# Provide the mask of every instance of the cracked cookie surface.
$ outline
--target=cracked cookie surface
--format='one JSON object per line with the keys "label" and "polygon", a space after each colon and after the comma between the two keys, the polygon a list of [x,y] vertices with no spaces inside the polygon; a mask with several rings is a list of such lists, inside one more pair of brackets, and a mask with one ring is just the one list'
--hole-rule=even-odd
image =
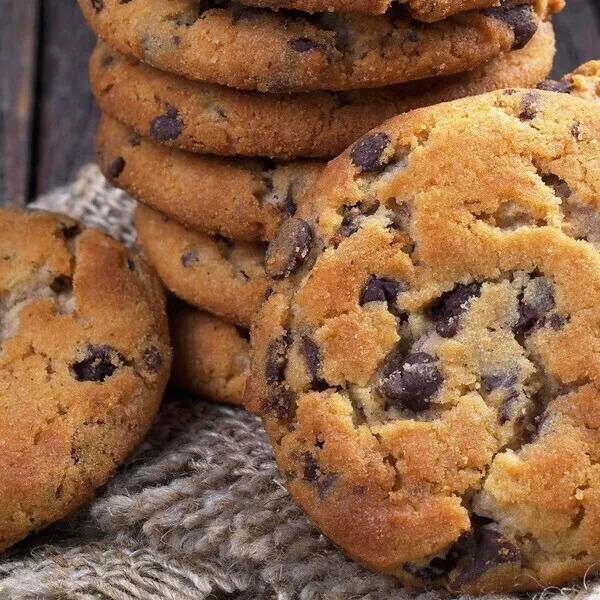
{"label": "cracked cookie surface", "polygon": [[169,309],[169,320],[174,354],[172,382],[183,389],[199,396],[222,402],[243,406],[243,401],[246,381],[250,371],[249,342],[249,331],[222,320],[213,315],[182,304],[176,304]]}
{"label": "cracked cookie surface", "polygon": [[275,93],[316,90],[342,90],[374,87],[466,71],[482,65],[503,53],[525,47],[539,26],[540,18],[529,5],[503,5],[480,11],[470,11],[433,24],[416,23],[400,6],[381,16],[328,13],[313,15],[292,11],[280,11],[243,7],[235,2],[199,3],[195,0],[134,0],[124,3],[119,0],[79,0],[79,4],[88,22],[97,35],[117,51],[161,69],[191,78],[236,88]]}
{"label": "cracked cookie surface", "polygon": [[550,73],[555,50],[553,29],[551,23],[543,23],[525,48],[511,52],[469,72],[378,89],[347,92],[317,92],[288,95],[236,90],[217,85],[194,81],[164,72],[120,55],[101,42],[97,45],[90,62],[90,78],[94,94],[102,110],[139,134],[162,144],[195,152],[222,155],[266,156],[281,159],[303,157],[332,158],[365,133],[388,118],[416,108],[509,87],[533,87]]}
{"label": "cracked cookie surface", "polygon": [[139,242],[149,262],[157,271],[165,286],[179,298],[193,306],[216,315],[225,320],[244,327],[248,327],[268,288],[268,280],[264,270],[265,244],[259,243],[233,241],[221,236],[213,236],[188,229],[160,213],[140,204],[136,210],[135,221]]}
{"label": "cracked cookie surface", "polygon": [[325,534],[361,563],[415,586],[444,587],[455,592],[520,591],[561,584],[597,569],[600,557],[600,420],[600,261],[598,233],[600,192],[600,115],[595,102],[548,91],[506,90],[416,111],[394,118],[363,137],[324,170],[295,216],[286,221],[267,251],[266,269],[275,279],[252,328],[252,375],[245,390],[247,407],[261,414],[291,495]]}
{"label": "cracked cookie surface", "polygon": [[169,373],[171,355],[162,288],[158,279],[143,261],[114,240],[67,217],[39,211],[24,212],[4,209],[0,210],[0,378],[1,382],[0,413],[0,549],[6,548],[69,513],[92,496],[145,435],[158,408]]}
{"label": "cracked cookie surface", "polygon": [[244,241],[267,241],[271,239],[284,218],[294,213],[302,196],[326,163],[318,161],[294,161],[283,163],[264,159],[224,158],[196,154],[164,147],[138,136],[104,114],[100,121],[97,138],[97,157],[100,168],[112,184],[123,189],[138,200],[193,229]]}

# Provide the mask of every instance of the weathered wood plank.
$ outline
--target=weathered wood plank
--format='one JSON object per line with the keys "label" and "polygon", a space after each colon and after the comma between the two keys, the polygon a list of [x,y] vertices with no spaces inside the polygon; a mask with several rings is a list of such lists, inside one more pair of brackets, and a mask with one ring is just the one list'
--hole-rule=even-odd
{"label": "weathered wood plank", "polygon": [[[37,141],[36,193],[43,193],[72,180],[81,166],[93,158],[93,142],[97,120],[97,113],[88,84],[88,59],[96,39],[85,23],[76,2],[72,0],[42,0],[41,31],[43,43],[41,62],[40,92]],[[30,0],[15,0],[26,2]]]}
{"label": "weathered wood plank", "polygon": [[34,120],[36,69],[40,0],[0,0],[0,91],[0,205],[23,206],[31,190],[32,125]]}
{"label": "weathered wood plank", "polygon": [[600,59],[600,0],[566,0],[567,6],[563,12],[555,17],[554,21],[557,38],[557,54],[553,72],[553,76],[558,77],[569,72],[582,63],[594,59]]}

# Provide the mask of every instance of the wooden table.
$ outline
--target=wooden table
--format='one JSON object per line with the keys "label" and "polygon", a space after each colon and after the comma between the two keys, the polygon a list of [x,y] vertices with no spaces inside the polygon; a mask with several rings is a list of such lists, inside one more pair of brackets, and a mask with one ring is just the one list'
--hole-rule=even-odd
{"label": "wooden table", "polygon": [[[87,58],[94,44],[94,37],[84,23],[75,0],[0,0],[0,204],[22,205],[36,196],[73,179],[79,167],[93,158],[93,138],[98,115],[87,82]],[[553,75],[558,77],[585,61],[600,57],[600,0],[567,0],[567,9],[555,19],[558,42],[558,52]]]}

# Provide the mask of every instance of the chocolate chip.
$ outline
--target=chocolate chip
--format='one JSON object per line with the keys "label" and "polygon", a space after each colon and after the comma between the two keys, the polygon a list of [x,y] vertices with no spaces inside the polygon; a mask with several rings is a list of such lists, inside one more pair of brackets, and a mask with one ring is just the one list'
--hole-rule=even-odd
{"label": "chocolate chip", "polygon": [[86,350],[86,358],[71,365],[71,371],[73,376],[77,381],[84,382],[102,382],[113,375],[119,365],[114,362],[123,363],[123,358],[113,348],[107,345],[100,346],[88,346]]}
{"label": "chocolate chip", "polygon": [[90,3],[92,7],[97,13],[101,12],[104,8],[104,0],[90,0]]}
{"label": "chocolate chip", "polygon": [[526,334],[539,324],[543,324],[543,320],[547,313],[554,308],[555,302],[553,289],[548,281],[543,277],[537,277],[531,279],[524,290],[519,297],[519,304],[518,308],[519,314],[517,322],[514,328],[516,334]]}
{"label": "chocolate chip", "polygon": [[181,263],[183,267],[188,268],[193,264],[198,261],[199,258],[197,250],[192,249],[187,251],[181,255]]}
{"label": "chocolate chip", "polygon": [[524,93],[521,100],[521,112],[519,115],[519,119],[523,121],[529,121],[534,119],[538,114],[540,110],[540,94],[535,92]]}
{"label": "chocolate chip", "polygon": [[581,123],[578,121],[574,121],[574,122],[571,128],[571,132],[572,136],[578,140],[582,140],[582,136]]}
{"label": "chocolate chip", "polygon": [[337,478],[337,473],[324,472],[313,456],[309,453],[305,453],[305,466],[303,476],[304,480],[316,485],[318,492],[321,497],[324,497]]}
{"label": "chocolate chip", "polygon": [[501,424],[511,421],[514,417],[518,417],[522,418],[523,416],[522,412],[515,415],[515,410],[519,404],[519,394],[517,390],[511,390],[506,397],[503,402],[500,411],[500,420]]}
{"label": "chocolate chip", "polygon": [[290,218],[295,214],[296,210],[296,203],[294,198],[293,185],[291,183],[287,190],[285,198],[282,207],[282,212],[284,219]]}
{"label": "chocolate chip", "polygon": [[305,335],[300,339],[300,351],[305,361],[308,372],[312,382],[318,381],[318,373],[320,358],[320,353],[317,345],[309,336]]}
{"label": "chocolate chip", "polygon": [[569,317],[555,312],[555,313],[551,314],[547,320],[548,325],[554,330],[558,330],[565,326],[568,321],[569,321]]}
{"label": "chocolate chip", "polygon": [[284,221],[268,248],[266,254],[265,271],[272,279],[283,279],[299,268],[309,252],[312,239],[311,229],[307,222],[299,218],[292,217]]}
{"label": "chocolate chip", "polygon": [[562,200],[566,200],[572,195],[572,191],[568,183],[554,174],[547,175],[543,175],[542,178],[543,182],[548,186],[551,187],[557,197],[558,197]]}
{"label": "chocolate chip", "polygon": [[106,54],[102,56],[101,61],[101,67],[106,68],[112,64],[114,63],[114,56],[107,54]]}
{"label": "chocolate chip", "polygon": [[265,361],[265,377],[268,384],[273,384],[283,381],[285,373],[285,369],[287,362],[288,341],[287,336],[280,336],[271,341],[267,349]]}
{"label": "chocolate chip", "polygon": [[123,157],[119,156],[111,162],[107,168],[107,175],[109,179],[115,179],[119,177],[123,171],[125,167],[126,163]]}
{"label": "chocolate chip", "polygon": [[370,172],[382,170],[387,163],[383,156],[387,147],[390,142],[390,137],[385,133],[381,132],[365,136],[355,144],[350,153],[351,159],[354,165],[362,172]]}
{"label": "chocolate chip", "polygon": [[436,365],[436,360],[430,355],[423,352],[417,352],[408,356],[398,369],[385,378],[379,387],[379,391],[390,401],[394,404],[400,403],[403,407],[416,412],[424,411],[429,408],[431,398],[437,393],[443,382],[443,377]]}
{"label": "chocolate chip", "polygon": [[458,330],[461,315],[465,313],[468,308],[469,302],[474,298],[479,296],[481,286],[477,281],[469,284],[458,284],[451,290],[442,294],[439,299],[429,306],[426,312],[427,316],[434,320],[437,333],[442,337],[447,338],[454,336]]}
{"label": "chocolate chip", "polygon": [[299,38],[291,41],[290,44],[291,48],[295,51],[301,53],[307,52],[313,50],[317,50],[323,47],[321,44],[315,41],[308,38]]}
{"label": "chocolate chip", "polygon": [[67,225],[63,224],[61,227],[61,234],[66,240],[70,240],[74,238],[81,233],[81,228],[79,224]]}
{"label": "chocolate chip", "polygon": [[150,128],[150,134],[154,140],[160,142],[171,141],[177,139],[181,134],[184,124],[183,120],[181,119],[177,110],[173,107],[169,106],[165,114],[155,118],[152,122]]}
{"label": "chocolate chip", "polygon": [[460,558],[466,555],[473,543],[473,532],[469,531],[458,538],[452,545],[445,556],[432,559],[429,564],[423,567],[415,567],[409,564],[404,565],[404,569],[424,582],[431,583],[443,576],[446,575],[455,568]]}
{"label": "chocolate chip", "polygon": [[158,372],[162,366],[164,361],[163,357],[161,353],[158,348],[154,346],[149,346],[151,347],[147,348],[144,354],[143,359],[146,370],[152,373]]}
{"label": "chocolate chip", "polygon": [[452,582],[452,587],[456,588],[477,582],[483,576],[494,568],[504,564],[521,564],[522,558],[519,549],[491,524],[476,531],[475,536],[475,547],[473,559],[464,566]]}
{"label": "chocolate chip", "polygon": [[133,273],[137,272],[137,266],[134,260],[130,257],[126,257],[125,263],[128,270]]}
{"label": "chocolate chip", "polygon": [[482,379],[485,391],[490,392],[499,388],[509,388],[514,386],[517,381],[517,373],[506,372],[502,373],[484,375]]}
{"label": "chocolate chip", "polygon": [[513,49],[520,49],[524,48],[536,32],[538,27],[538,22],[534,12],[531,6],[524,4],[519,5],[508,5],[486,9],[484,13],[500,20],[506,23],[513,29],[514,35]]}
{"label": "chocolate chip", "polygon": [[572,79],[567,79],[557,80],[547,79],[537,84],[537,89],[547,91],[559,93],[569,93],[573,89],[574,85]]}
{"label": "chocolate chip", "polygon": [[400,292],[406,291],[407,287],[403,282],[395,279],[383,277],[377,277],[373,275],[367,282],[361,296],[360,301],[360,305],[375,301],[383,301],[387,302],[389,306],[395,305],[397,297]]}
{"label": "chocolate chip", "polygon": [[269,387],[268,398],[266,402],[263,406],[263,410],[268,413],[274,413],[281,418],[288,414],[292,403],[292,399],[291,394],[284,383],[278,383]]}

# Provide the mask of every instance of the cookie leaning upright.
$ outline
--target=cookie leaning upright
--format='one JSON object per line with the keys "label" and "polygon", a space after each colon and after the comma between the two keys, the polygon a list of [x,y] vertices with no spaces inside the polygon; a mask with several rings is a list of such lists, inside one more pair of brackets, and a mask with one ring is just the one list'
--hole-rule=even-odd
{"label": "cookie leaning upright", "polygon": [[455,592],[521,591],[562,584],[597,569],[600,558],[600,420],[600,237],[600,115],[595,103],[564,94],[541,91],[507,90],[424,109],[394,118],[365,136],[324,170],[295,217],[285,222],[267,251],[266,271],[274,278],[273,286],[252,327],[252,374],[246,389],[247,405],[262,416],[282,474],[294,499],[327,536],[362,564],[417,586],[446,588]]}
{"label": "cookie leaning upright", "polygon": [[0,392],[0,549],[5,549],[32,532],[54,522],[87,500],[109,477],[147,432],[159,405],[169,375],[171,354],[162,288],[158,280],[141,259],[114,240],[67,217],[39,211],[0,210],[0,286],[2,290],[1,323]]}

